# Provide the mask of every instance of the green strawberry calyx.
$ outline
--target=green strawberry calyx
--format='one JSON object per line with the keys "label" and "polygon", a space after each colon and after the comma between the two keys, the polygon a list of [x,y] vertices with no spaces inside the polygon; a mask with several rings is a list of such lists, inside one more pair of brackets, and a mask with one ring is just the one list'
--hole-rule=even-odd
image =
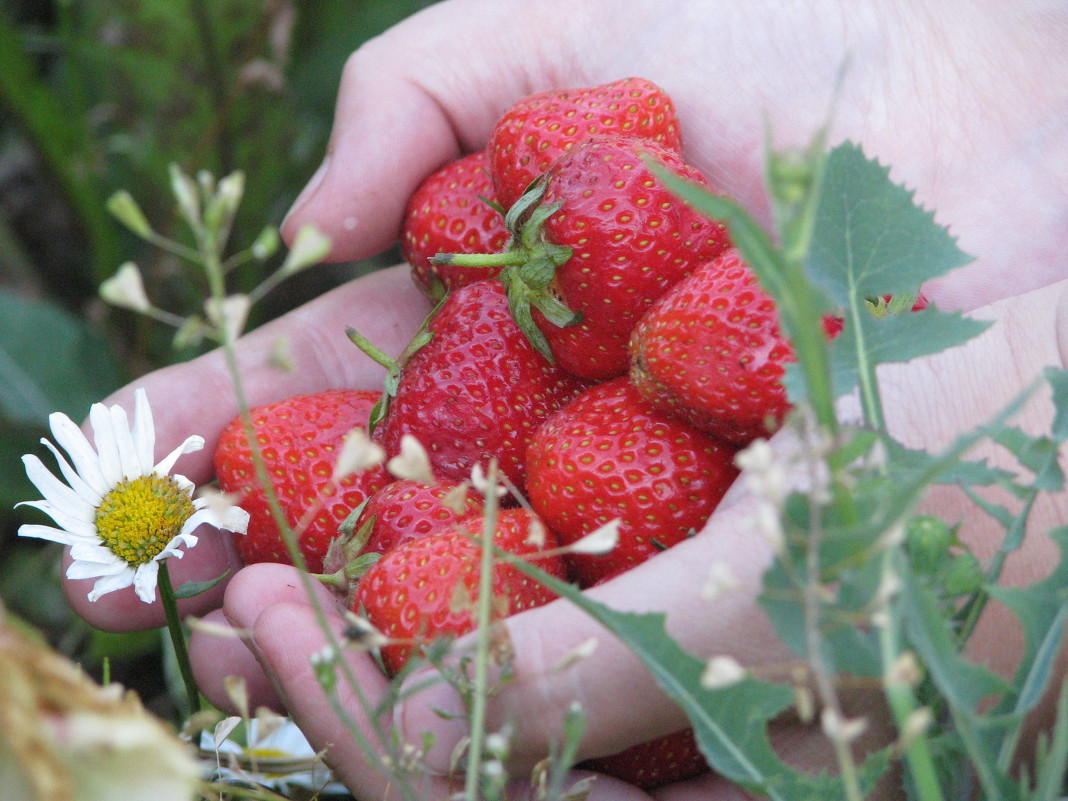
{"label": "green strawberry calyx", "polygon": [[581,316],[570,309],[553,293],[551,286],[557,269],[571,258],[572,248],[549,241],[544,234],[544,224],[562,207],[562,201],[549,204],[542,203],[547,183],[546,176],[542,175],[532,183],[522,197],[505,214],[505,225],[511,236],[503,252],[492,254],[438,254],[431,258],[433,264],[466,267],[504,267],[499,276],[505,288],[510,311],[518,326],[533,347],[551,363],[555,362],[547,339],[535,323],[531,310],[536,307],[548,321],[559,328],[581,322]]}

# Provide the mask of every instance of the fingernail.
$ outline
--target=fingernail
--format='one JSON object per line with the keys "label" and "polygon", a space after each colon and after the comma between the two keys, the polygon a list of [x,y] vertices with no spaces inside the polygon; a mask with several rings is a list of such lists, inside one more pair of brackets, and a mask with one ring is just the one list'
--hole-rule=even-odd
{"label": "fingernail", "polygon": [[451,772],[456,748],[469,734],[465,705],[454,688],[436,670],[423,670],[415,673],[403,683],[400,695],[404,699],[394,707],[394,725],[403,738],[403,742],[422,746],[429,736],[432,740],[424,757],[423,764],[430,772],[445,776]]}
{"label": "fingernail", "polygon": [[313,197],[317,192],[329,168],[331,157],[327,154],[320,165],[296,199],[287,213],[282,223],[282,228],[284,228],[290,217],[299,212]]}

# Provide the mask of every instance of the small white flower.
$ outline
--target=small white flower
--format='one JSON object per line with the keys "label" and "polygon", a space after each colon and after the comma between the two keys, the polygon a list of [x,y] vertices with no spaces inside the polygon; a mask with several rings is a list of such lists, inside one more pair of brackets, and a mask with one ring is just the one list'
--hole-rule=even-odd
{"label": "small white flower", "polygon": [[308,267],[318,263],[328,256],[331,248],[331,239],[313,226],[305,225],[297,233],[292,246],[280,270],[283,275],[288,276],[296,273]]}
{"label": "small white flower", "polygon": [[385,460],[386,454],[385,450],[368,436],[364,429],[358,427],[349,431],[344,437],[341,449],[334,468],[333,480],[337,481],[355,473],[372,468],[380,464]]}
{"label": "small white flower", "polygon": [[622,519],[616,518],[606,523],[567,546],[567,552],[572,553],[598,555],[603,555],[612,551],[617,545],[619,541],[619,530],[622,523]]}
{"label": "small white flower", "polygon": [[[481,464],[475,464],[472,469],[471,476],[471,485],[485,497],[490,489],[489,479],[486,471]],[[507,493],[507,489],[498,483],[495,488],[495,493],[498,498],[504,497]]]}
{"label": "small white flower", "polygon": [[213,297],[205,301],[204,306],[206,317],[212,324],[232,342],[239,338],[245,326],[251,306],[251,299],[245,294],[234,294],[219,300]]}
{"label": "small white flower", "polygon": [[409,434],[404,434],[401,439],[400,446],[400,453],[390,459],[387,465],[387,469],[395,478],[405,479],[427,484],[435,483],[428,453],[417,438]]}
{"label": "small white flower", "polygon": [[847,718],[842,716],[832,708],[828,707],[821,714],[821,725],[824,732],[832,741],[846,743],[854,741],[866,731],[868,726],[867,720],[861,717],[855,718]]}
{"label": "small white flower", "polygon": [[50,416],[50,428],[57,444],[66,451],[67,457],[48,439],[41,440],[55,456],[65,483],[57,477],[33,454],[22,457],[28,476],[43,496],[43,500],[22,503],[48,513],[57,526],[30,524],[20,526],[19,535],[44,539],[69,546],[72,560],[66,575],[72,579],[98,578],[88,597],[93,602],[103,595],[133,585],[139,598],[146,603],[154,602],[159,563],[166,558],[183,556],[182,547],[193,547],[198,539],[193,533],[202,523],[244,534],[249,514],[236,506],[225,507],[192,497],[194,486],[185,476],[168,474],[180,456],[203,448],[204,439],[192,435],[160,462],[154,463],[155,434],[150,407],[144,389],[135,392],[135,414],[132,430],[123,407],[93,404],[89,416],[94,435],[92,445],[69,416],[56,412]]}
{"label": "small white flower", "polygon": [[112,277],[101,283],[99,293],[102,299],[115,306],[141,312],[151,311],[152,305],[146,293],[141,274],[137,266],[132,262],[127,262],[120,266]]}
{"label": "small white flower", "polygon": [[721,689],[741,682],[746,677],[746,671],[734,658],[727,656],[717,656],[710,659],[707,663],[700,679],[701,685],[706,689]]}
{"label": "small white flower", "polygon": [[702,598],[708,601],[715,601],[726,595],[735,591],[740,587],[740,583],[729,564],[723,561],[715,561],[710,566],[708,578],[702,590]]}

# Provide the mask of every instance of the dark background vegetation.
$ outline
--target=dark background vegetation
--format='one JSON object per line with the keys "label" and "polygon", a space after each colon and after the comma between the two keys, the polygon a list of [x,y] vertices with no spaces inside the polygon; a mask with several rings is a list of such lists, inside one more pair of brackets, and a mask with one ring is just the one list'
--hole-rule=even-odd
{"label": "dark background vegetation", "polygon": [[[106,199],[119,189],[130,190],[157,231],[181,237],[166,173],[171,162],[190,173],[206,169],[219,176],[240,169],[247,175],[247,193],[233,235],[234,246],[247,247],[265,224],[277,224],[322,157],[332,121],[333,104],[344,59],[355,47],[433,0],[0,0],[0,596],[7,609],[43,633],[52,644],[100,678],[106,660],[112,677],[137,689],[148,705],[165,716],[174,713],[170,692],[160,677],[161,641],[156,632],[119,636],[96,631],[71,615],[59,585],[58,547],[16,537],[20,522],[46,522],[37,511],[13,508],[17,502],[40,497],[24,476],[20,455],[34,451],[53,464],[40,444],[50,411],[63,411],[80,422],[92,403],[145,372],[198,353],[172,348],[173,329],[100,303],[96,287],[128,259],[138,263],[155,304],[183,315],[194,311],[205,294],[190,272],[129,234],[105,209]],[[294,277],[254,312],[256,325],[355,275],[387,262],[383,258],[319,268]],[[236,275],[232,291],[250,290],[260,276],[249,271]]]}

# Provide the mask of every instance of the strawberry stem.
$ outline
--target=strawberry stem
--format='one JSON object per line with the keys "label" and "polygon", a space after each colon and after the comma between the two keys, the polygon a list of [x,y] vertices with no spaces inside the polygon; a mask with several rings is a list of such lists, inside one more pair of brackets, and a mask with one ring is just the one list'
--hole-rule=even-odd
{"label": "strawberry stem", "polygon": [[345,330],[348,337],[362,352],[388,371],[399,370],[399,366],[398,361],[384,353],[353,327],[349,326]]}
{"label": "strawberry stem", "polygon": [[518,266],[524,264],[529,256],[521,250],[514,250],[493,254],[438,253],[430,259],[431,263],[437,265],[450,265],[460,267],[490,268],[508,266]]}

